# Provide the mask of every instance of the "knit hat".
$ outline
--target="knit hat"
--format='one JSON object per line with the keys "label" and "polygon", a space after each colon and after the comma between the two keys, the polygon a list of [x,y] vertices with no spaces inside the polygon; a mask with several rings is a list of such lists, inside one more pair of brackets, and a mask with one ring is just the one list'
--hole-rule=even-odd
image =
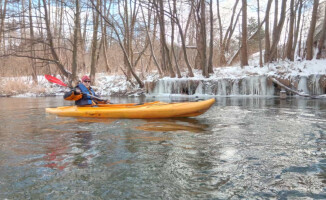
{"label": "knit hat", "polygon": [[86,75],[84,76],[83,76],[81,80],[83,81],[83,82],[88,80],[89,82],[90,80],[90,78]]}

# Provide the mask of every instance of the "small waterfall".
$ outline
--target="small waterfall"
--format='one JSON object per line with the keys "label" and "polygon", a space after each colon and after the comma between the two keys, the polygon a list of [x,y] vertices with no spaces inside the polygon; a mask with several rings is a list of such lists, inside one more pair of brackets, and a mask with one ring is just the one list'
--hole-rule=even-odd
{"label": "small waterfall", "polygon": [[227,95],[227,91],[228,81],[223,79],[219,79],[218,82],[218,93],[217,95],[223,96]]}
{"label": "small waterfall", "polygon": [[164,82],[163,80],[158,80],[160,81],[156,82],[156,85],[154,89],[153,93],[157,94],[161,94],[165,92],[164,89],[164,84],[163,86]]}
{"label": "small waterfall", "polygon": [[[171,79],[162,79],[155,82],[153,87],[147,88],[148,94],[163,95],[203,95],[226,96],[233,95],[231,96],[243,95],[266,96],[272,96],[276,94],[275,92],[280,89],[275,86],[266,76],[250,76],[252,77],[247,77],[235,79],[204,79],[200,80],[178,79],[177,78]],[[323,94],[325,88],[323,85],[326,79],[320,75],[312,75],[308,77],[302,77],[298,79],[297,84],[293,83],[291,85],[297,85],[297,88],[293,88],[308,94],[318,95]],[[289,79],[292,80],[296,79]]]}
{"label": "small waterfall", "polygon": [[240,95],[255,95],[270,96],[274,95],[274,88],[273,84],[268,84],[267,77],[261,76],[249,77],[235,79],[227,79],[205,80],[206,79],[200,80],[176,79],[163,79],[156,81],[154,89],[148,91],[149,94],[164,95],[176,95],[174,94],[183,95],[183,94],[190,95],[213,95],[217,96]]}
{"label": "small waterfall", "polygon": [[[272,84],[270,85],[268,84],[267,77],[262,77],[256,76],[258,77],[247,77],[242,79],[240,83],[240,94],[243,95],[255,95],[266,96],[270,96],[274,95],[274,91],[275,89],[273,85]],[[232,86],[235,88],[238,86]]]}
{"label": "small waterfall", "polygon": [[321,75],[312,75],[308,78],[310,78],[311,86],[312,87],[311,90],[313,95],[319,95],[323,94],[323,90],[321,86],[320,81]]}
{"label": "small waterfall", "polygon": [[309,94],[308,86],[307,85],[307,77],[302,76],[299,81],[297,90],[300,92],[302,92],[306,94]]}

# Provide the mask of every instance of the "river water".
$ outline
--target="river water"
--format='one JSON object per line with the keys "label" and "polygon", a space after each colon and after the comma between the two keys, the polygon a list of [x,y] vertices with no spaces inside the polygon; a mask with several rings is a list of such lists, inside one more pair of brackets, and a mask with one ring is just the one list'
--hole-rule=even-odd
{"label": "river water", "polygon": [[[48,97],[46,98],[0,98],[0,199],[242,199],[326,199],[326,101],[295,98],[284,100],[277,98],[218,98],[214,106],[203,115],[193,118],[157,120],[101,119],[60,117],[44,113],[46,107],[54,107],[71,104],[58,97]],[[145,99],[120,99],[112,99],[114,103],[140,102]],[[172,99],[160,99],[165,102]]]}

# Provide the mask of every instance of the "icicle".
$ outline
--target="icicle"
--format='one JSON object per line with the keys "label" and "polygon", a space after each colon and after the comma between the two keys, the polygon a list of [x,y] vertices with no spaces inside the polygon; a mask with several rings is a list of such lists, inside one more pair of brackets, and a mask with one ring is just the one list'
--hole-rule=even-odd
{"label": "icicle", "polygon": [[[268,95],[274,95],[274,85],[268,85],[267,77],[263,76],[253,76],[251,77],[247,77],[240,79],[220,79],[208,81],[200,80],[186,80],[166,79],[160,80],[156,82],[154,88],[150,93],[161,94],[177,94],[200,95],[217,95],[221,96],[232,95],[259,95],[263,96]],[[320,88],[317,88],[317,83],[319,78],[314,81],[316,83],[316,91],[320,90]]]}
{"label": "icicle", "polygon": [[195,94],[196,95],[203,95],[203,84],[204,83],[200,82],[196,89]]}
{"label": "icicle", "polygon": [[298,85],[298,91],[302,92],[306,94],[309,94],[309,91],[307,85],[307,77],[303,77],[305,76],[301,77],[299,82]]}
{"label": "icicle", "polygon": [[240,80],[236,79],[232,81],[232,86],[231,93],[229,94],[234,95],[239,95],[239,81]]}
{"label": "icicle", "polygon": [[318,75],[313,75],[309,78],[311,78],[312,87],[312,91],[311,91],[313,95],[319,95],[323,94],[322,90],[320,86],[320,77],[322,76]]}

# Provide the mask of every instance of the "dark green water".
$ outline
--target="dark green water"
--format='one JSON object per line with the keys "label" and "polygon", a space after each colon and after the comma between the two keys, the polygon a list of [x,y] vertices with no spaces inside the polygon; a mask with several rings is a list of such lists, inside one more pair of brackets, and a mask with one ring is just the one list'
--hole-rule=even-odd
{"label": "dark green water", "polygon": [[[0,199],[326,199],[326,100],[295,99],[281,100],[277,98],[217,98],[216,104],[205,114],[196,118],[157,120],[99,119],[58,117],[45,113],[45,108],[71,104],[59,98],[0,98]],[[139,99],[112,99],[115,103],[136,102],[143,101]],[[166,101],[171,99],[160,99]]]}

